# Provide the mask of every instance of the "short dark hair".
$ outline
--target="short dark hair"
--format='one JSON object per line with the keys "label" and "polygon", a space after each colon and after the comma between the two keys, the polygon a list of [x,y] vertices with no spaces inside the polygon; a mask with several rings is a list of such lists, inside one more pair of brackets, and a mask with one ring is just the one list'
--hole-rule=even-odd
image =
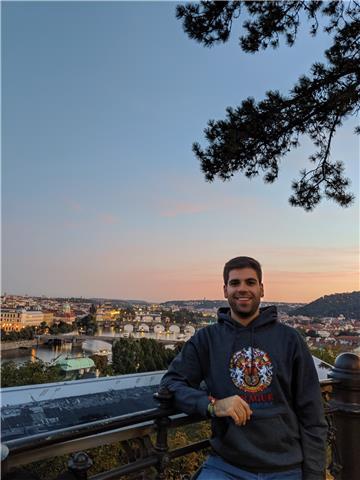
{"label": "short dark hair", "polygon": [[262,271],[261,266],[259,262],[253,258],[244,256],[239,256],[241,257],[236,257],[230,260],[225,264],[223,272],[224,284],[227,285],[229,278],[229,274],[231,270],[235,269],[252,268],[256,272],[258,279],[261,284],[262,280]]}

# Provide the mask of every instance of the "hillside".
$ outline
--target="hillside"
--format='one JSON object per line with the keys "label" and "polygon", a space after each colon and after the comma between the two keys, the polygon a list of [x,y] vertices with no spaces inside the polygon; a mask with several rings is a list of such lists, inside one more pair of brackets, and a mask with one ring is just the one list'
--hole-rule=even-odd
{"label": "hillside", "polygon": [[360,291],[356,291],[349,293],[338,293],[324,296],[306,305],[289,312],[290,315],[302,315],[312,317],[338,317],[339,315],[343,315],[348,319],[360,319]]}
{"label": "hillside", "polygon": [[[202,300],[174,300],[161,303],[161,306],[165,308],[169,308],[170,306],[175,305],[180,309],[185,308],[189,308],[194,310],[211,309],[217,309],[221,307],[228,307],[228,302],[225,300],[207,300]],[[299,303],[295,304],[286,303],[282,302],[261,302],[261,307],[265,307],[271,305],[277,306],[279,312],[288,313],[293,309],[303,305]]]}

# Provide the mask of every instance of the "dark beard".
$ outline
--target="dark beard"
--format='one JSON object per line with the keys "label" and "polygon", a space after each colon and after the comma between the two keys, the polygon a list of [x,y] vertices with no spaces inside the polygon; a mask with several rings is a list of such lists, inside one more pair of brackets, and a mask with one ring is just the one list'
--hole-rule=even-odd
{"label": "dark beard", "polygon": [[241,318],[246,319],[254,315],[255,312],[256,314],[257,309],[254,311],[252,311],[252,310],[248,312],[238,311],[234,312]]}
{"label": "dark beard", "polygon": [[260,301],[259,302],[255,301],[249,311],[243,310],[238,309],[236,303],[231,300],[228,299],[228,302],[231,309],[239,318],[246,320],[251,317],[258,312]]}

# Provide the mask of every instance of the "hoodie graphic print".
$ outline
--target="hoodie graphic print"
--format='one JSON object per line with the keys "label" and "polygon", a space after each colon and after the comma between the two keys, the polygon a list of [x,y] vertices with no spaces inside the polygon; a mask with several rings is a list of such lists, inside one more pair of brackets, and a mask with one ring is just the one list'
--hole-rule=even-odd
{"label": "hoodie graphic print", "polygon": [[[250,405],[253,414],[245,426],[237,426],[230,417],[216,417],[212,419],[212,437],[210,441],[214,451],[230,464],[255,472],[272,472],[285,470],[302,465],[303,469],[303,480],[319,480],[323,478],[325,459],[326,426],[320,393],[319,382],[312,357],[297,330],[277,322],[277,312],[275,307],[268,307],[260,310],[260,315],[246,327],[231,319],[229,309],[219,309],[218,323],[199,330],[184,346],[181,352],[173,361],[160,384],[173,392],[176,406],[187,414],[199,413],[206,417],[210,395],[218,399],[239,395]],[[200,388],[201,383],[206,385],[206,389]]]}
{"label": "hoodie graphic print", "polygon": [[273,397],[271,392],[265,393],[261,393],[268,388],[271,383],[273,376],[273,366],[269,355],[265,352],[259,349],[252,347],[246,347],[232,355],[230,363],[230,377],[237,388],[243,392],[240,395],[245,401],[254,407],[255,403],[257,408],[272,404]]}

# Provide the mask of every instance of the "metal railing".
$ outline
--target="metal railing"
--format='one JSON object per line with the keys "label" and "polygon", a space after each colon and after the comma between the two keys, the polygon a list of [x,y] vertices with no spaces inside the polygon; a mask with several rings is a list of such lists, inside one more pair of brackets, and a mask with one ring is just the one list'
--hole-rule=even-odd
{"label": "metal railing", "polygon": [[[59,455],[72,454],[68,462],[68,471],[60,475],[58,479],[116,480],[129,475],[138,479],[166,479],[166,470],[174,459],[209,447],[209,439],[203,439],[172,450],[169,449],[168,431],[206,420],[200,416],[189,416],[179,412],[172,407],[172,395],[166,390],[160,390],[154,395],[159,404],[158,408],[103,420],[96,421],[73,427],[9,441],[3,446],[4,458],[2,462],[2,480],[13,478],[26,480],[30,478],[26,472],[21,472],[20,467],[36,461],[52,458]],[[329,380],[320,381],[323,396],[326,416],[329,427],[328,442],[331,453],[329,464],[329,471],[335,480],[354,480],[359,478],[360,461],[357,453],[359,434],[360,396],[360,360],[358,356],[352,358],[354,368],[349,368],[349,359],[342,356],[355,354],[342,354],[338,358]],[[110,444],[120,442],[129,459],[128,463],[104,472],[89,476],[92,460],[85,451],[98,446]],[[16,477],[10,476],[14,469],[18,471]],[[191,477],[179,474],[179,478],[185,479]],[[154,474],[148,473],[151,468]],[[345,434],[349,442],[345,441]]]}
{"label": "metal railing", "polygon": [[[208,439],[199,441],[174,450],[170,452],[167,440],[168,430],[190,425],[205,420],[200,416],[188,416],[179,412],[169,405],[171,401],[171,396],[168,392],[160,391],[154,397],[161,403],[158,408],[98,421],[91,422],[74,427],[65,428],[20,439],[11,440],[5,443],[9,453],[2,463],[2,479],[6,479],[9,472],[36,461],[48,459],[57,456],[77,452],[70,459],[68,465],[69,472],[73,478],[97,480],[105,480],[116,479],[129,474],[139,473],[154,466],[157,471],[156,478],[162,479],[167,465],[175,458],[209,447]],[[115,469],[89,477],[87,472],[93,464],[88,454],[81,450],[86,450],[103,445],[120,442],[129,455],[134,457],[129,450],[128,444],[129,440],[137,441],[136,459]],[[22,477],[19,469],[18,478],[27,478],[24,471]],[[151,436],[155,436],[155,442],[152,441]]]}

